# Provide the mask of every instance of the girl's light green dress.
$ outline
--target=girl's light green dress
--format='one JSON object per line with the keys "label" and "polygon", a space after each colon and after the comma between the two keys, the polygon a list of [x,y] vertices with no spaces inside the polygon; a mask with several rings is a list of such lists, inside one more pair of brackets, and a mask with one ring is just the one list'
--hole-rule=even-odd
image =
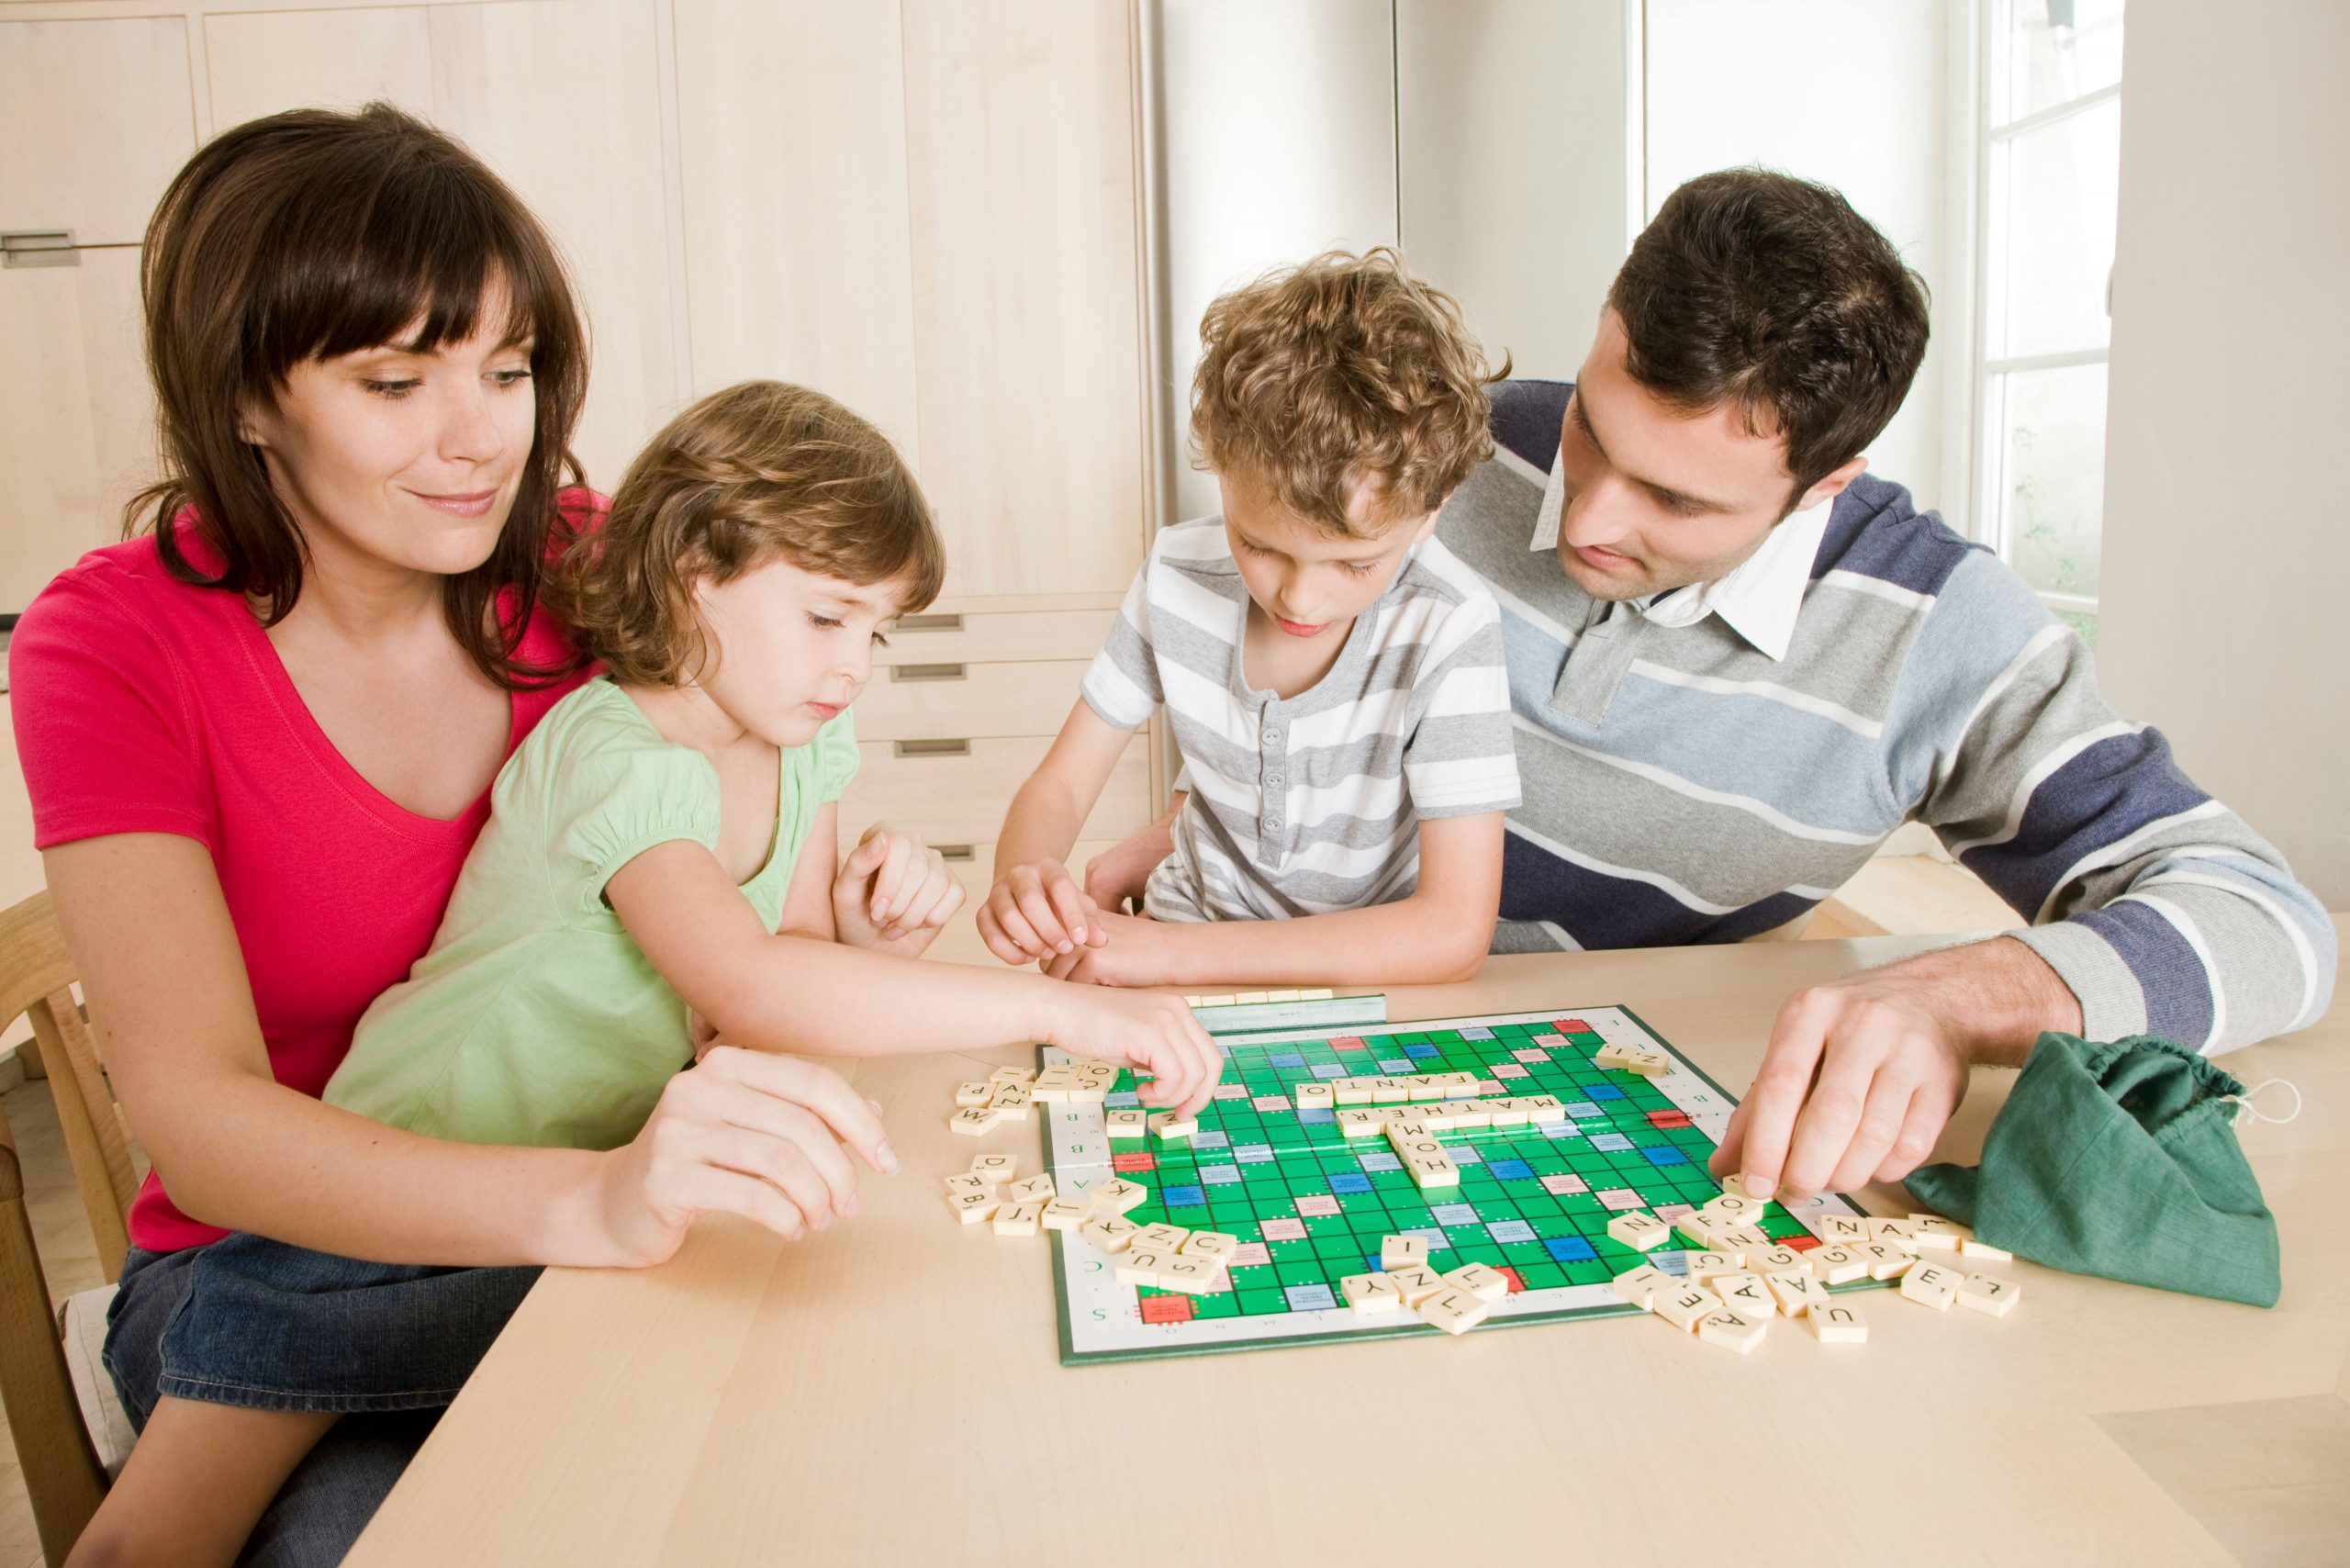
{"label": "girl's light green dress", "polygon": [[[605,883],[635,856],[660,843],[687,838],[716,849],[720,817],[717,773],[699,753],[668,743],[626,695],[601,678],[586,684],[550,711],[501,770],[493,788],[491,815],[463,868],[431,951],[361,1018],[350,1053],[326,1088],[326,1100],[383,1123],[434,1137],[477,1143],[605,1148],[627,1143],[644,1123],[667,1080],[692,1059],[683,998],[655,971],[604,899]],[[845,712],[824,725],[808,745],[782,751],[777,830],[767,862],[741,889],[769,932],[777,930],[791,871],[819,806],[839,798],[858,764],[851,716]]]}

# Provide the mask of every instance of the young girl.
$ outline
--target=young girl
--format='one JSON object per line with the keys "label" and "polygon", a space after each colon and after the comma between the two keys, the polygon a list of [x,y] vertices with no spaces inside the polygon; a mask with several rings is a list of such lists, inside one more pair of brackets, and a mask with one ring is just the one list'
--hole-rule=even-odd
{"label": "young girl", "polygon": [[[1150,1103],[1196,1109],[1219,1076],[1218,1052],[1177,998],[1062,985],[1034,976],[912,962],[962,902],[937,853],[878,825],[835,867],[835,802],[856,767],[850,706],[890,621],[929,603],[944,573],[943,550],[913,479],[877,430],[821,393],[754,382],[714,395],[679,415],[631,466],[602,527],[576,542],[549,592],[604,674],[557,703],[506,765],[431,950],[365,1014],[325,1098],[396,1128],[463,1142],[610,1149],[632,1139],[673,1077],[695,1062],[694,1014],[715,1037],[694,1073],[722,1072],[742,1050],[860,1055],[966,1049],[1039,1039],[1151,1073]],[[471,1366],[504,1319],[476,1312],[429,1324],[432,1369],[376,1346],[421,1343],[411,1283],[437,1271],[356,1261],[241,1234],[209,1247],[163,1343],[162,1397],[83,1545],[89,1560],[189,1561],[183,1498],[202,1494],[214,1518],[251,1521],[340,1413],[445,1405],[455,1390],[441,1363]],[[776,1120],[806,1119],[811,1137],[744,1140],[735,1165],[703,1167],[695,1179],[733,1187],[728,1205],[791,1238],[855,1210],[849,1164],[811,1111],[777,1103]],[[301,1343],[324,1338],[342,1362],[289,1368]]]}

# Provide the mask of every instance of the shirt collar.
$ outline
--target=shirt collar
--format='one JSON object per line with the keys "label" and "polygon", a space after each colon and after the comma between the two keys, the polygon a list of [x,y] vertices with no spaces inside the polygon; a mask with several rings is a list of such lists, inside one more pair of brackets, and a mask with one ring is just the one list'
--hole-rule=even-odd
{"label": "shirt collar", "polygon": [[[1672,628],[1691,625],[1715,614],[1759,651],[1776,661],[1785,659],[1809,582],[1811,570],[1832,510],[1833,498],[1787,516],[1770,531],[1755,553],[1722,578],[1665,594],[1640,612],[1652,622]],[[1564,484],[1562,463],[1555,459],[1546,485],[1528,550],[1556,552],[1563,511]]]}

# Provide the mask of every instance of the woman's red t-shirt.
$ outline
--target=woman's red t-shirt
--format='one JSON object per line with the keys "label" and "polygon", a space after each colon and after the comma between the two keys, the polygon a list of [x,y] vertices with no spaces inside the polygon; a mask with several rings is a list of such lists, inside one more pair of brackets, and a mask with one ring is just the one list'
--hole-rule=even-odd
{"label": "woman's red t-shirt", "polygon": [[[169,833],[197,840],[210,852],[236,932],[273,1072],[278,1081],[317,1097],[348,1050],[358,1017],[428,949],[464,859],[488,813],[487,790],[454,821],[421,817],[392,802],[352,769],[312,718],[269,640],[240,594],[183,583],[164,569],[152,536],[94,551],[55,579],[24,613],[7,649],[14,726],[39,848],[115,834]],[[151,1173],[131,1206],[131,1243],[156,1251],[206,1244],[226,1233],[184,1215]],[[514,693],[509,756],[550,708],[585,678],[575,676],[552,688]],[[520,656],[541,666],[559,661],[566,648],[560,627],[542,609],[526,626]],[[601,498],[571,489],[559,501],[575,529],[599,521]],[[183,527],[182,546],[198,569],[210,569],[202,543]]]}

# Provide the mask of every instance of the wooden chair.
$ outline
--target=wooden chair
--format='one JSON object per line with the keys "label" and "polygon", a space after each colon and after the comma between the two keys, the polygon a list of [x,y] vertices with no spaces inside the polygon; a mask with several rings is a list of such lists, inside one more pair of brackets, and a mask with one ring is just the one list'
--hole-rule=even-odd
{"label": "wooden chair", "polygon": [[[122,1456],[127,1428],[110,1384],[90,1352],[94,1324],[101,1324],[112,1284],[73,1297],[63,1314],[54,1312],[25,1204],[21,1169],[5,1114],[0,1114],[0,1394],[46,1557],[60,1563],[90,1518]],[[126,1133],[71,987],[73,966],[45,891],[0,913],[0,1025],[28,1014],[106,1280],[117,1280],[128,1248],[127,1212],[137,1183]]]}

